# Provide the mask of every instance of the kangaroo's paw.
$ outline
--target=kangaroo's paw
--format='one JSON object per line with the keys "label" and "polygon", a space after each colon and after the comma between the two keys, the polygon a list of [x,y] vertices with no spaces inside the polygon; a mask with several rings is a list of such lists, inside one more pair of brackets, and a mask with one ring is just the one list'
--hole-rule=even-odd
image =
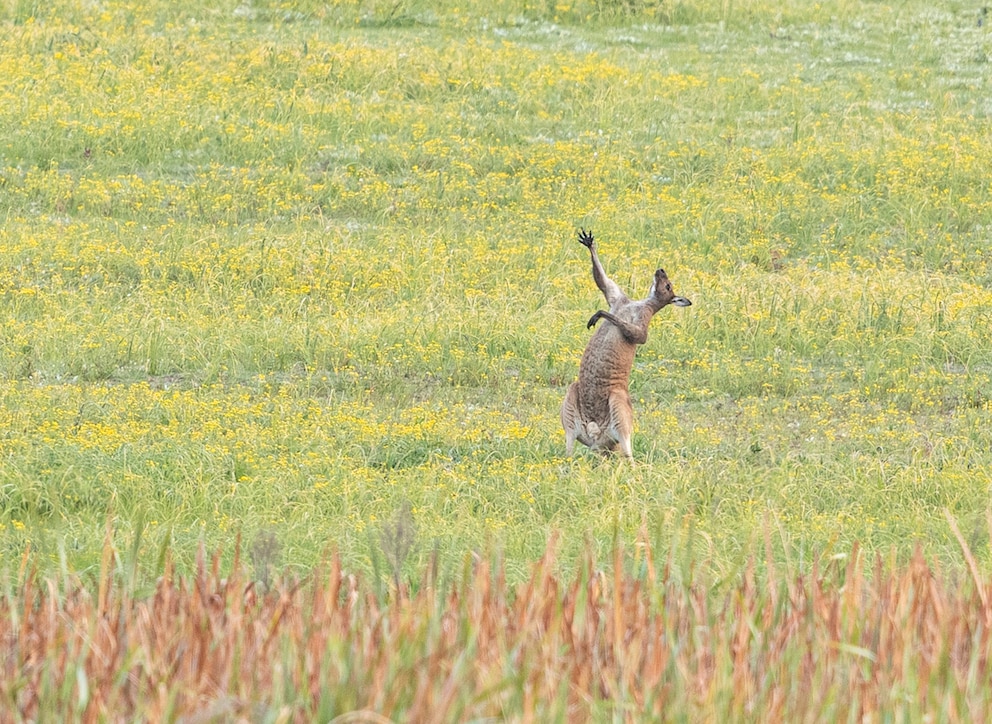
{"label": "kangaroo's paw", "polygon": [[578,237],[578,241],[582,244],[588,248],[591,248],[594,242],[594,238],[592,233],[580,227]]}

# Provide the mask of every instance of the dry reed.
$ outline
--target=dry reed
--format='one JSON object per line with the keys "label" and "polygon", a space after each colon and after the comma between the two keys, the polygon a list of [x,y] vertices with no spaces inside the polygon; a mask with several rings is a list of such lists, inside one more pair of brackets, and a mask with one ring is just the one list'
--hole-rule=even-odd
{"label": "dry reed", "polygon": [[446,584],[432,565],[419,583],[377,595],[369,581],[344,571],[336,557],[308,578],[278,578],[270,590],[250,580],[237,558],[228,577],[221,575],[219,555],[199,557],[195,575],[178,576],[167,562],[152,594],[136,596],[108,548],[96,586],[73,580],[38,580],[26,562],[0,604],[0,702],[6,702],[0,721],[59,720],[96,721],[458,721],[491,718],[525,721],[642,720],[874,721],[884,718],[982,721],[989,719],[990,582],[973,567],[944,573],[918,550],[906,563],[867,562],[856,547],[847,558],[797,573],[772,560],[770,552],[747,563],[732,582],[715,582],[641,541],[633,562],[617,549],[608,574],[587,554],[573,575],[561,576],[552,542],[525,584],[509,586],[501,564],[474,557]]}

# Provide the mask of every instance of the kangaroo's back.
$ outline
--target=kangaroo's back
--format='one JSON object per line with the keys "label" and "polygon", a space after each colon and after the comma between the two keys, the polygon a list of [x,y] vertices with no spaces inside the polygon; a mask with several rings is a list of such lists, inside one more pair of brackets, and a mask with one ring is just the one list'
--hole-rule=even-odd
{"label": "kangaroo's back", "polygon": [[[627,385],[632,368],[637,345],[625,338],[620,327],[611,323],[604,323],[598,327],[588,343],[580,362],[579,375],[579,382],[585,394],[590,397],[596,395],[605,396],[607,388]],[[613,313],[618,317],[622,318],[627,310],[622,308]]]}
{"label": "kangaroo's back", "polygon": [[636,347],[625,341],[615,326],[605,324],[596,330],[585,349],[580,363],[577,387],[577,394],[579,407],[585,419],[606,421],[608,416],[610,394],[615,390],[627,390],[634,359]]}

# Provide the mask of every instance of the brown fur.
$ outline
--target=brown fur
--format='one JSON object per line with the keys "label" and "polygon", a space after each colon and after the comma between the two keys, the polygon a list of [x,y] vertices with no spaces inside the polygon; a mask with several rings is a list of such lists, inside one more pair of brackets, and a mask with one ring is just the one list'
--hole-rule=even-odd
{"label": "brown fur", "polygon": [[637,345],[646,342],[649,323],[658,310],[669,304],[688,306],[692,303],[686,298],[675,295],[664,269],[657,269],[649,297],[634,302],[606,275],[598,258],[593,236],[582,229],[578,240],[590,250],[594,279],[611,307],[609,311],[597,311],[586,325],[591,328],[601,319],[605,320],[592,336],[581,359],[578,381],[569,386],[561,410],[561,418],[566,437],[566,453],[571,456],[576,440],[604,454],[619,449],[626,457],[632,458],[631,436],[633,425],[633,414],[628,385]]}

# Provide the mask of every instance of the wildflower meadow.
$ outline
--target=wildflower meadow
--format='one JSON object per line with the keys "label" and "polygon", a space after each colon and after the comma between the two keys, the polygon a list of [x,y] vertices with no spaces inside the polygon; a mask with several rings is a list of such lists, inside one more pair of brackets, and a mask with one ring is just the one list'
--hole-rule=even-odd
{"label": "wildflower meadow", "polygon": [[[987,637],[970,623],[989,620],[992,452],[992,20],[978,4],[913,0],[491,0],[174,0],[0,0],[0,596],[7,670],[0,687],[21,707],[9,719],[227,717],[303,722],[365,709],[399,719],[527,719],[816,717],[774,687],[794,672],[838,719],[902,710],[911,721],[988,715]],[[593,230],[606,271],[633,296],[644,297],[658,266],[693,306],[661,310],[633,367],[634,463],[565,450],[558,408],[591,333],[584,323],[604,305],[575,230]],[[206,674],[150,657],[189,624],[227,637],[224,659]],[[97,642],[109,612],[135,629],[123,659]],[[64,640],[57,618],[89,630],[67,661],[37,642]],[[247,651],[272,654],[255,687],[234,684]],[[342,638],[316,636],[298,617],[320,609]],[[636,637],[647,630],[693,641],[665,653]],[[864,600],[897,612],[876,627],[857,618]],[[307,639],[333,663],[290,666]],[[466,670],[484,638],[500,655]],[[374,649],[396,645],[396,660],[371,662]],[[897,638],[904,667],[882,668]],[[418,661],[431,661],[435,676],[418,684]],[[789,643],[802,625],[817,649]],[[579,659],[550,664],[562,645]],[[358,686],[344,699],[327,680]],[[101,689],[97,675],[132,688]],[[498,638],[497,620],[522,638]],[[151,600],[174,612],[158,622]],[[369,635],[373,619],[396,627]]]}

